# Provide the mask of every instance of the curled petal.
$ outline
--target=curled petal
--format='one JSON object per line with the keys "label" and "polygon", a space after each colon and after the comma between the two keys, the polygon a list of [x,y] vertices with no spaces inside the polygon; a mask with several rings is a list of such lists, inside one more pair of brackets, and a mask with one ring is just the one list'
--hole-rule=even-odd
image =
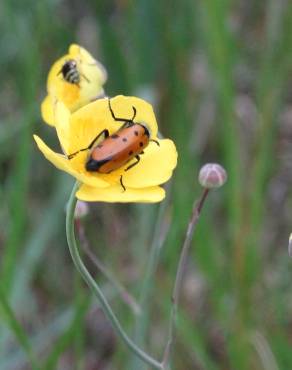
{"label": "curled petal", "polygon": [[165,196],[165,190],[158,186],[138,189],[127,188],[125,192],[120,185],[111,186],[107,188],[99,189],[89,186],[85,185],[81,185],[81,186],[75,196],[80,200],[86,201],[113,202],[127,202],[150,203],[154,203],[163,200]]}
{"label": "curled petal", "polygon": [[49,95],[47,95],[45,99],[42,101],[41,106],[41,113],[43,118],[45,122],[52,126],[56,125],[55,124],[54,114],[53,107],[53,97]]}
{"label": "curled petal", "polygon": [[56,101],[55,100],[53,109],[54,115],[54,119],[56,127],[57,134],[62,148],[65,154],[68,154],[70,149],[70,135],[69,137],[70,129],[70,112],[66,106],[60,101]]}
{"label": "curled petal", "polygon": [[59,169],[64,171],[75,177],[76,179],[85,184],[89,185],[93,187],[102,188],[108,187],[109,183],[100,178],[95,174],[82,172],[78,172],[72,165],[70,160],[69,160],[63,155],[56,153],[49,148],[37,135],[33,135],[38,147],[45,157],[53,164]]}

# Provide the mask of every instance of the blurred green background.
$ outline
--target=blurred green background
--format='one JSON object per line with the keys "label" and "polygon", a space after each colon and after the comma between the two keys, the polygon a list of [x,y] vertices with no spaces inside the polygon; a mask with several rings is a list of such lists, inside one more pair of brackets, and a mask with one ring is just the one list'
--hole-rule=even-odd
{"label": "blurred green background", "polygon": [[[198,169],[206,162],[219,162],[227,168],[229,179],[223,188],[210,194],[192,244],[180,305],[177,336],[172,369],[219,370],[292,370],[292,273],[287,252],[288,237],[291,230],[292,194],[292,151],[292,3],[287,0],[196,0],[167,1],[163,0],[70,1],[54,0],[1,0],[0,8],[0,258],[0,370],[67,370],[142,370],[148,368],[133,357],[117,338],[88,290],[78,276],[69,257],[65,237],[65,206],[74,180],[57,170],[43,158],[32,139],[32,134],[37,133],[52,147],[59,148],[54,130],[41,122],[40,103],[46,93],[46,77],[52,62],[66,53],[70,43],[76,42],[85,47],[106,66],[109,77],[105,89],[108,95],[136,95],[153,102],[162,134],[176,141],[179,154],[179,163],[165,201],[159,211],[159,205],[90,204],[90,212],[82,222],[91,248],[133,295],[139,298],[151,244],[163,243],[154,285],[146,304],[138,342],[157,358],[161,357],[166,340],[171,291],[180,250],[193,203],[201,191],[197,181]],[[90,260],[83,257],[101,285],[130,336],[134,336],[136,319],[130,309],[120,298],[115,288],[100,274]]]}

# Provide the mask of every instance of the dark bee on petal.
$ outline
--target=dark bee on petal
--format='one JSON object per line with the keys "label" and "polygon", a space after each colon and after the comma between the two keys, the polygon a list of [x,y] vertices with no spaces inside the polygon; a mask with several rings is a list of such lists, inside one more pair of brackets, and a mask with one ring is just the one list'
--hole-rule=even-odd
{"label": "dark bee on petal", "polygon": [[71,59],[65,62],[62,67],[58,74],[62,74],[63,77],[65,81],[66,81],[69,83],[79,85],[80,81],[80,74],[77,68],[77,63],[75,60]]}

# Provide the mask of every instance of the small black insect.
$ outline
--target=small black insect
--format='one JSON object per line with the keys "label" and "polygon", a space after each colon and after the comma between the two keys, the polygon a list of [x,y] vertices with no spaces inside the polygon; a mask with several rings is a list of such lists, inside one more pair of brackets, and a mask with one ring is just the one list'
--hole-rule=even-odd
{"label": "small black insect", "polygon": [[62,74],[63,77],[65,81],[66,81],[69,83],[78,85],[80,82],[80,74],[77,68],[77,63],[75,60],[71,59],[65,62],[62,67],[58,74]]}

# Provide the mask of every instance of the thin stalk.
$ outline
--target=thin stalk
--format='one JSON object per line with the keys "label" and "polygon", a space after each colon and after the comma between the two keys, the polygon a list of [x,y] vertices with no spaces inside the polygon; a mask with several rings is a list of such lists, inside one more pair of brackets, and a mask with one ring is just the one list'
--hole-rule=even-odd
{"label": "thin stalk", "polygon": [[[150,297],[153,287],[154,283],[154,279],[158,264],[161,250],[165,240],[165,238],[169,229],[170,221],[166,214],[169,202],[165,201],[160,205],[157,219],[153,237],[150,249],[150,253],[146,268],[145,276],[140,290],[140,296],[139,301],[140,307],[143,307],[141,318],[138,319],[135,324],[134,337],[136,343],[140,345],[145,345],[146,330],[149,318],[150,301]],[[135,370],[139,364],[133,359],[131,366],[132,369]]]}
{"label": "thin stalk", "polygon": [[68,204],[66,220],[66,228],[67,240],[71,256],[75,266],[87,284],[91,289],[98,300],[103,311],[106,316],[111,323],[112,327],[120,338],[128,348],[131,351],[142,360],[149,365],[156,369],[163,369],[162,364],[153,358],[137,346],[128,336],[123,329],[119,321],[112,310],[106,298],[103,294],[99,286],[92,277],[85,266],[80,257],[75,237],[74,226],[74,214],[77,200],[75,194],[80,184],[76,182],[71,193]]}
{"label": "thin stalk", "polygon": [[200,199],[194,203],[191,218],[189,222],[185,238],[181,252],[176,275],[172,296],[172,301],[171,314],[169,326],[168,339],[163,358],[163,369],[167,369],[170,360],[172,347],[173,347],[177,312],[184,273],[186,265],[188,255],[194,231],[199,219],[199,217],[205,201],[210,190],[205,188]]}

